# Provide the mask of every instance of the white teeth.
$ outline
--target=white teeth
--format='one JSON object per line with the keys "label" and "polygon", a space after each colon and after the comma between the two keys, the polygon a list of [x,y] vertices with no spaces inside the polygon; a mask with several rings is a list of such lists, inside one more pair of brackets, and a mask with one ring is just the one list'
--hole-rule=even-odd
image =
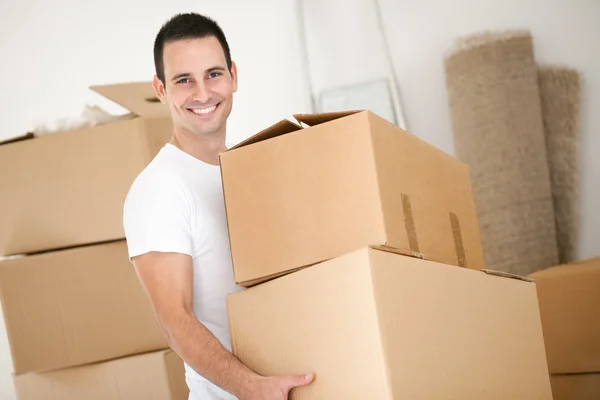
{"label": "white teeth", "polygon": [[206,108],[195,109],[191,109],[191,111],[197,114],[208,114],[215,110],[217,106],[218,105],[214,105]]}

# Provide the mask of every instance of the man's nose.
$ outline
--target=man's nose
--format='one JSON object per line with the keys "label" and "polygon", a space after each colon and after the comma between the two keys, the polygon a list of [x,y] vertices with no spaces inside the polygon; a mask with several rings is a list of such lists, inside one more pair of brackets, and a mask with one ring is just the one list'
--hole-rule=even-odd
{"label": "man's nose", "polygon": [[212,93],[202,80],[201,82],[197,84],[195,88],[195,92],[193,98],[196,101],[200,103],[206,103],[211,99]]}

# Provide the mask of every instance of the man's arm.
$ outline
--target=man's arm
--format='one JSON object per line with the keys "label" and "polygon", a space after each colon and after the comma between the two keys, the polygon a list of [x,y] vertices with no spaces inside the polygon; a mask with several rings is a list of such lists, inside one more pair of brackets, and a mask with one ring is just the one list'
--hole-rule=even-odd
{"label": "man's arm", "polygon": [[250,370],[230,352],[222,346],[218,339],[201,323],[197,319],[193,311],[193,288],[192,261],[190,256],[178,253],[151,252],[133,258],[134,266],[142,285],[149,297],[159,324],[169,345],[189,366],[216,385],[244,400],[273,400],[286,399],[291,388],[308,384],[312,381],[313,375],[301,376],[263,377]]}

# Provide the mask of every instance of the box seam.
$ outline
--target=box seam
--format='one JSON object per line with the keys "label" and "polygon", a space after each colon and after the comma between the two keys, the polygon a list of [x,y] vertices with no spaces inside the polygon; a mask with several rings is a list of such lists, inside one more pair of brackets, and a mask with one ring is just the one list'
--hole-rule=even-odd
{"label": "box seam", "polygon": [[537,290],[537,287],[534,281],[530,281],[533,283],[533,292],[534,292],[533,296],[535,303],[535,309],[537,310],[536,317],[536,324],[541,334],[543,343],[541,347],[544,355],[545,365],[545,369],[547,382],[547,386],[551,386],[550,377],[551,374],[550,369],[548,356],[548,352],[545,345],[545,333],[543,328],[543,324],[540,309],[540,303]]}
{"label": "box seam", "polygon": [[[3,293],[3,284],[0,284],[0,305],[5,321],[4,325],[11,357],[12,374],[16,376],[23,374],[27,372],[27,368],[22,366],[23,362],[18,362],[17,357],[17,353],[14,342],[14,337],[16,329],[13,330],[12,325],[6,323],[6,316],[8,313],[8,306]],[[18,306],[20,316],[25,316],[22,306],[21,298],[23,297],[21,287],[19,283],[18,275],[15,283],[18,294]],[[11,268],[10,266],[3,268]]]}
{"label": "box seam", "polygon": [[170,379],[172,378],[169,367],[170,367],[170,357],[173,350],[163,350],[161,367],[163,377],[166,381],[166,386],[168,390],[169,394],[169,399],[173,399],[173,393],[175,392],[174,387],[174,382]]}
{"label": "box seam", "polygon": [[226,304],[230,334],[230,339],[231,351],[233,355],[237,357],[237,345],[235,331],[235,326],[233,314],[231,308],[231,301],[229,295],[226,299]]}
{"label": "box seam", "polygon": [[386,356],[385,346],[383,340],[381,325],[381,321],[377,298],[375,292],[375,288],[373,276],[372,252],[377,250],[369,248],[367,250],[368,271],[371,290],[371,296],[375,313],[378,337],[381,365],[383,369],[385,377],[385,389],[387,396],[385,400],[389,400],[393,399],[393,394],[391,386],[391,382],[390,373],[388,365],[388,359]]}
{"label": "box seam", "polygon": [[366,113],[366,122],[368,130],[370,149],[370,154],[374,172],[377,190],[377,194],[379,206],[379,215],[382,222],[385,238],[383,245],[388,246],[389,242],[388,228],[383,209],[384,205],[383,202],[380,179],[379,170],[376,160],[376,154],[374,141],[374,137],[372,133],[371,126],[371,115],[368,113]]}
{"label": "box seam", "polygon": [[[223,197],[223,203],[225,215],[226,224],[228,229],[227,237],[231,250],[232,248],[231,231],[230,220],[228,212],[227,201],[228,198],[226,194],[226,190],[224,182],[224,175],[223,171],[222,162],[223,153],[219,153],[219,168],[221,180],[221,189]],[[231,263],[231,268],[236,284],[241,285],[239,281],[239,277],[236,277],[236,271],[235,264],[233,256],[234,252],[230,250],[229,255]]]}
{"label": "box seam", "polygon": [[149,139],[150,134],[147,129],[148,118],[143,117],[139,116],[139,121],[143,122],[139,128],[138,132],[138,136],[143,145],[144,152],[143,157],[148,163],[151,157],[152,151],[151,146],[151,142]]}

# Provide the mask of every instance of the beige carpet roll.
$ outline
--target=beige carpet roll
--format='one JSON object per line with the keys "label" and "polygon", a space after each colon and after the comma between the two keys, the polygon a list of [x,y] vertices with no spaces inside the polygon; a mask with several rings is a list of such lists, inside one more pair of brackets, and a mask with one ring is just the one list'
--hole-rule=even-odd
{"label": "beige carpet roll", "polygon": [[537,70],[534,58],[532,38],[527,31],[477,34],[460,40],[455,49],[445,58],[445,70],[456,155],[470,166],[472,180],[487,268],[524,275],[558,263],[557,241],[544,134]]}
{"label": "beige carpet roll", "polygon": [[545,66],[540,66],[538,70],[538,78],[545,134],[557,234],[559,257],[560,263],[568,263],[576,260],[579,225],[579,155],[580,103],[581,99],[580,76],[577,71],[565,67]]}

